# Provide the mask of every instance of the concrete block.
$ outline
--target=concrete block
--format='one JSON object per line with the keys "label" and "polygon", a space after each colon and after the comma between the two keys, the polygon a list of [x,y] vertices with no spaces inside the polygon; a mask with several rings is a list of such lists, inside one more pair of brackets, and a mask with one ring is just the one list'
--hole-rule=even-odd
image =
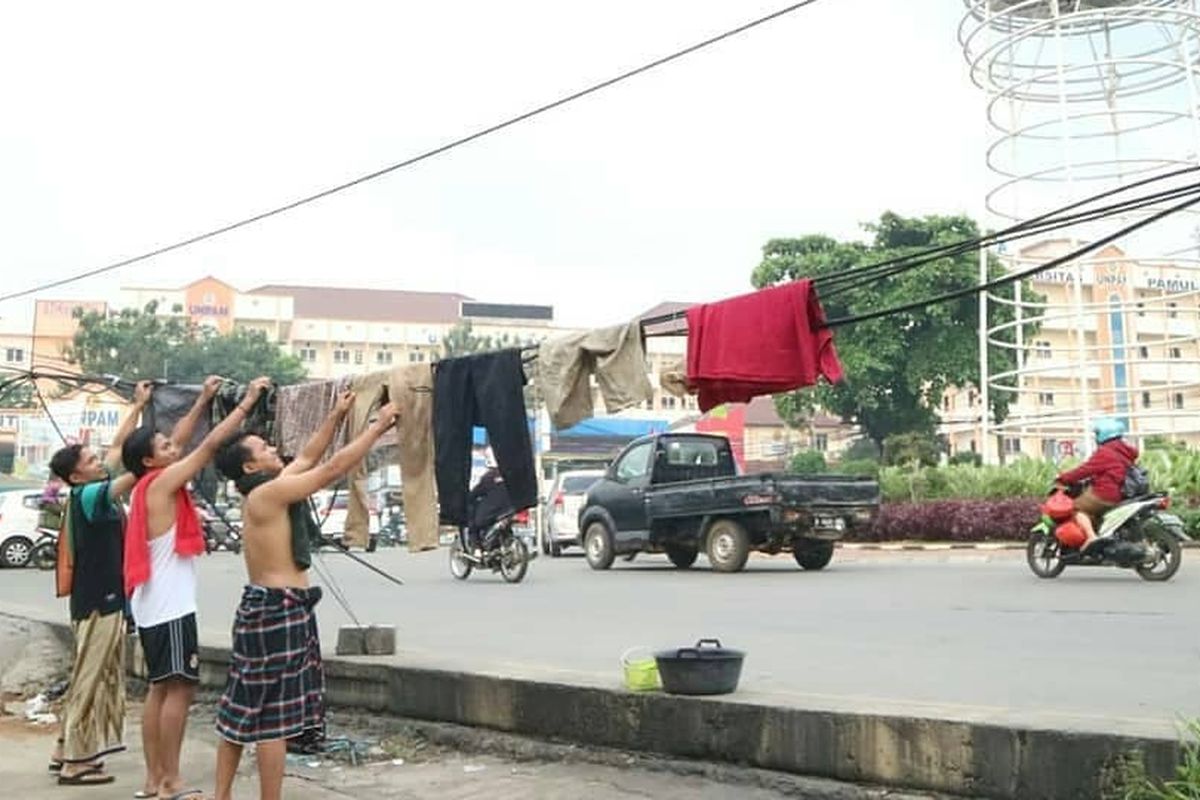
{"label": "concrete block", "polygon": [[339,628],[336,649],[336,655],[366,655],[366,629],[355,626],[343,626]]}
{"label": "concrete block", "polygon": [[382,626],[371,625],[366,628],[364,639],[364,650],[366,655],[394,655],[396,648],[396,628],[390,625]]}

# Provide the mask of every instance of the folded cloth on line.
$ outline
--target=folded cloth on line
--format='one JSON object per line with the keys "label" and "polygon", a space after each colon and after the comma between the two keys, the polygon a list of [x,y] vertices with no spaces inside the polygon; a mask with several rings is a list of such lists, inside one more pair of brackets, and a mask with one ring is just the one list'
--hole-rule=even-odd
{"label": "folded cloth on line", "polygon": [[551,420],[558,429],[567,428],[594,415],[591,378],[595,377],[608,413],[613,413],[636,406],[653,397],[653,388],[647,376],[646,357],[640,323],[635,322],[548,339],[540,345],[537,362],[537,377]]}

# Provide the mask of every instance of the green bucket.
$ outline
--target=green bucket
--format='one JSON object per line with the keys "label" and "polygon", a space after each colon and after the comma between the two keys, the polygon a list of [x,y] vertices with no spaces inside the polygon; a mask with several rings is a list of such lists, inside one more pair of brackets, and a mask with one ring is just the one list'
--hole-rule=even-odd
{"label": "green bucket", "polygon": [[625,686],[631,691],[650,691],[659,689],[661,685],[657,663],[650,649],[646,647],[635,647],[626,651],[620,659],[624,675]]}

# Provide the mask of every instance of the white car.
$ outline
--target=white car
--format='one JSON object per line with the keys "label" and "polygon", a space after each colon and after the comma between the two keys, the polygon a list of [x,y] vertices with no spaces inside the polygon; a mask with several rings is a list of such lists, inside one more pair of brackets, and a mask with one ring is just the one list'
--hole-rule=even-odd
{"label": "white car", "polygon": [[553,556],[561,555],[562,548],[579,544],[578,518],[588,490],[606,474],[603,470],[575,470],[559,473],[551,485],[546,502],[544,516],[544,536],[543,551]]}
{"label": "white car", "polygon": [[0,493],[0,567],[22,567],[27,564],[35,544],[39,537],[39,504],[42,493],[26,490],[17,490]]}

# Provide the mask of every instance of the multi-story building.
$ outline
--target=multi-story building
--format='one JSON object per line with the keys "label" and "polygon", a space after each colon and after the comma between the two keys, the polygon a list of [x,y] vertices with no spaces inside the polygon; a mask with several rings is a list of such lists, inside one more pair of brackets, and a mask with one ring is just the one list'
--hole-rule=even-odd
{"label": "multi-story building", "polygon": [[[993,318],[992,345],[1011,348],[1016,368],[990,376],[990,391],[1006,391],[1012,400],[1007,420],[990,425],[999,442],[992,450],[1005,459],[1021,455],[1054,458],[1084,454],[1089,445],[1083,432],[1085,421],[1103,414],[1125,417],[1135,438],[1158,435],[1194,444],[1200,443],[1200,276],[1190,264],[1161,260],[1141,261],[1131,259],[1111,245],[1080,263],[1037,274],[1030,286],[1042,299],[1022,298],[1017,306],[1022,324],[998,330]],[[941,429],[955,452],[981,452],[982,393],[973,390],[948,392],[943,401]],[[1072,249],[1068,241],[1039,242],[1010,259],[1015,270],[1047,262]],[[1037,332],[1025,332],[1031,322]]]}

